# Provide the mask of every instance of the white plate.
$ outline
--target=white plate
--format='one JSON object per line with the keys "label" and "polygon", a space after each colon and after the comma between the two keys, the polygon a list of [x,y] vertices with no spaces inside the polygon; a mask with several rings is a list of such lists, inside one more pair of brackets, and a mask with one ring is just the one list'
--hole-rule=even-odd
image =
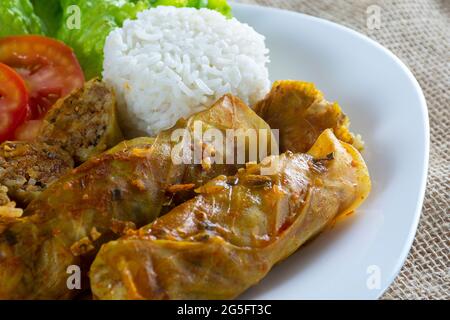
{"label": "white plate", "polygon": [[372,177],[373,187],[369,198],[355,214],[337,225],[275,267],[263,281],[243,294],[241,299],[374,299],[379,297],[393,281],[404,262],[413,241],[421,210],[425,188],[428,163],[429,135],[427,108],[423,94],[413,75],[401,61],[385,48],[361,34],[339,25],[320,19],[297,13],[261,7],[233,4],[234,15],[241,21],[249,24],[266,37],[266,43],[271,51],[270,75],[272,80],[281,79],[298,79],[314,82],[329,100],[338,101],[351,120],[351,130],[361,134],[366,143],[366,149],[363,155],[368,165]]}

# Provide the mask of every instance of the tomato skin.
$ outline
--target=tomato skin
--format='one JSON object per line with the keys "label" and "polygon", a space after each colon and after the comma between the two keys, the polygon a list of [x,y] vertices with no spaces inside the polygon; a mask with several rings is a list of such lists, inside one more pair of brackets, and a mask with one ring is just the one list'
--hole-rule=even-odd
{"label": "tomato skin", "polygon": [[77,59],[72,49],[61,42],[47,37],[36,35],[23,35],[17,36],[5,37],[0,39],[0,62],[8,65],[16,70],[25,81],[29,92],[29,103],[31,111],[31,119],[41,119],[58,99],[66,96],[74,90],[82,87],[85,81],[83,72]]}
{"label": "tomato skin", "polygon": [[27,107],[29,100],[28,92],[24,80],[10,67],[4,64],[0,63],[0,143],[12,138],[17,127],[24,122],[27,114]]}

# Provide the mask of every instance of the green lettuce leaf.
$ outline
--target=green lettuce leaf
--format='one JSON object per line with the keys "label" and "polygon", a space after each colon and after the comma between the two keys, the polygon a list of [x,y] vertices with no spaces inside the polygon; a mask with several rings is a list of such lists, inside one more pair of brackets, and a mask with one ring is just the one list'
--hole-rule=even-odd
{"label": "green lettuce leaf", "polygon": [[61,24],[62,20],[62,9],[60,4],[60,0],[31,0],[34,7],[34,11],[36,15],[40,18],[44,26],[44,31],[46,35],[54,37]]}
{"label": "green lettuce leaf", "polygon": [[162,5],[180,7],[193,7],[198,9],[203,8],[208,8],[219,12],[228,17],[231,17],[231,8],[228,4],[226,0],[150,0],[150,4],[153,6],[157,6]]}
{"label": "green lettuce leaf", "polygon": [[43,34],[43,26],[41,21],[37,15],[35,15],[32,4],[29,0],[0,0],[0,36],[6,36],[26,34]]}
{"label": "green lettuce leaf", "polygon": [[189,0],[189,2],[188,6],[191,7],[202,8],[206,8],[217,11],[230,18],[232,17],[232,10],[230,6],[227,2],[226,0]]}

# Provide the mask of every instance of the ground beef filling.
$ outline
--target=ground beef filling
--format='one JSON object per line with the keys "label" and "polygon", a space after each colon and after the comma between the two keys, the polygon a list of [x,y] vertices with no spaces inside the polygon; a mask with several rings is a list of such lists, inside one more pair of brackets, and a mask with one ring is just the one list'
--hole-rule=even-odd
{"label": "ground beef filling", "polygon": [[39,140],[54,145],[59,145],[71,155],[77,163],[83,162],[89,158],[95,149],[105,150],[107,146],[100,146],[112,116],[115,111],[115,99],[113,94],[102,82],[93,80],[87,83],[84,88],[59,101],[50,111],[46,117],[46,122],[39,135]]}
{"label": "ground beef filling", "polygon": [[8,188],[8,196],[22,206],[26,206],[30,202],[39,195],[39,193],[46,189],[48,185],[69,171],[74,167],[74,163],[70,154],[58,147],[39,142],[11,142],[7,141],[0,145],[0,184]]}

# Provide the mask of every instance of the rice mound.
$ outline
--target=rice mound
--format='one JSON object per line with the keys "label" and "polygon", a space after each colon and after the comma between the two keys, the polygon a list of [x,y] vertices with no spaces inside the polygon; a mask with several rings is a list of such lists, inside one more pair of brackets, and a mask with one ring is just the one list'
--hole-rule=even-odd
{"label": "rice mound", "polygon": [[121,124],[128,136],[155,135],[162,130],[172,127],[180,118],[186,118],[209,107],[212,103],[226,93],[231,93],[250,105],[261,99],[268,92],[270,84],[266,65],[269,61],[267,49],[264,42],[265,38],[249,26],[233,18],[229,20],[219,13],[208,9],[180,8],[162,6],[139,12],[136,20],[126,20],[122,28],[115,29],[107,37],[104,50],[105,55],[103,76],[105,81],[115,89],[118,99]]}

